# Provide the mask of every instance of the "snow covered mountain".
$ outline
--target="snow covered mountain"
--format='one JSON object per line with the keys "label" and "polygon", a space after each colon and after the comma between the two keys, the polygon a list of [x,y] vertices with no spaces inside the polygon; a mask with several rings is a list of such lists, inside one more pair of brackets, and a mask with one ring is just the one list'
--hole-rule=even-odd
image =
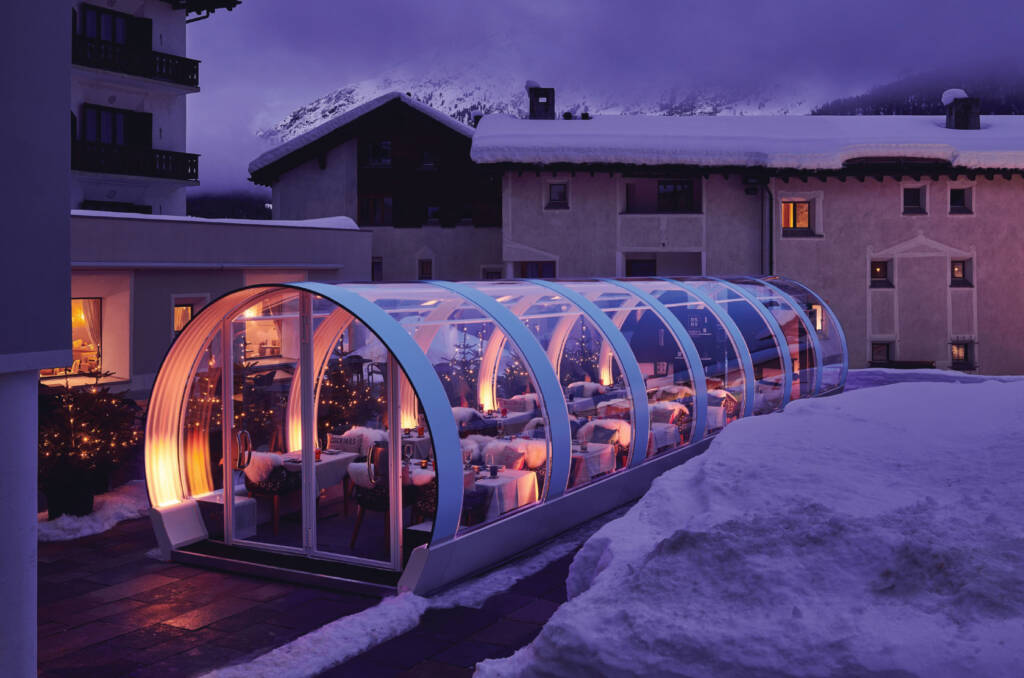
{"label": "snow covered mountain", "polygon": [[[644,114],[667,115],[722,114],[805,114],[828,98],[814,92],[801,92],[766,84],[753,91],[737,91],[718,86],[686,87],[669,83],[632,79],[627,84],[603,85],[584,84],[581,79],[567,77],[544,77],[551,68],[533,68],[525,63],[516,50],[498,40],[488,42],[482,50],[471,50],[472,59],[452,58],[452,54],[440,54],[400,66],[379,77],[348,84],[298,108],[274,126],[257,132],[261,138],[274,143],[286,141],[349,109],[389,92],[402,92],[465,123],[470,123],[473,110],[524,116],[528,107],[524,82],[530,77],[556,89],[556,107],[559,114],[568,111],[578,114],[585,110],[592,114]],[[779,98],[780,91],[786,93],[786,98]]]}

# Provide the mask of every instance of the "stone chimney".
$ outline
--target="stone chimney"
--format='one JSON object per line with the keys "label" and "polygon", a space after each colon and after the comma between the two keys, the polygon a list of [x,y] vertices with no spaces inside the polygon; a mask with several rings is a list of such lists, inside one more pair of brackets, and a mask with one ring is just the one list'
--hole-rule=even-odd
{"label": "stone chimney", "polygon": [[529,119],[540,119],[555,120],[555,104],[554,89],[542,87],[534,81],[530,80],[526,82],[526,88],[529,99]]}
{"label": "stone chimney", "polygon": [[969,97],[963,89],[949,89],[942,93],[942,102],[946,110],[946,128],[951,129],[969,130],[980,129],[980,99],[976,97]]}

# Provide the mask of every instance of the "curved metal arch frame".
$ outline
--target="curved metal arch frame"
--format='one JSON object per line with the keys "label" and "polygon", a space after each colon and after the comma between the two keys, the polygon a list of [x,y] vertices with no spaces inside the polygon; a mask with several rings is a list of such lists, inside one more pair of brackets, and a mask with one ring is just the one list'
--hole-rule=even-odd
{"label": "curved metal arch frame", "polygon": [[[550,450],[550,475],[540,502],[557,497],[564,493],[568,482],[571,463],[571,445],[572,441],[568,409],[560,383],[542,346],[517,316],[495,299],[472,287],[445,281],[429,281],[429,283],[455,293],[478,307],[494,321],[508,340],[512,341],[527,363],[537,383],[546,419]],[[454,487],[461,493],[461,482]],[[443,486],[439,484],[439,493],[444,492]]]}
{"label": "curved metal arch frame", "polygon": [[845,389],[849,366],[849,358],[848,347],[845,333],[837,315],[829,304],[817,293],[801,282],[788,278],[782,278],[786,281],[799,287],[815,299],[822,305],[823,309],[827,310],[833,322],[836,326],[840,340],[842,352],[842,358],[840,382],[834,390],[838,392]]}
{"label": "curved metal arch frame", "polygon": [[765,285],[782,297],[786,302],[790,304],[804,325],[813,345],[815,353],[815,380],[812,395],[819,395],[822,389],[823,367],[823,362],[821,342],[812,322],[795,298],[778,287],[772,284],[768,280],[747,276],[746,279],[755,280]]}
{"label": "curved metal arch frame", "polygon": [[782,362],[784,382],[783,387],[783,401],[780,409],[785,407],[791,401],[793,377],[793,368],[789,345],[781,326],[769,310],[752,294],[741,287],[722,278],[708,276],[708,279],[718,282],[750,303],[755,310],[762,318],[768,326],[773,335],[780,354],[780,358]]}
{"label": "curved metal arch frame", "polygon": [[[457,531],[462,509],[462,493],[443,492],[444,487],[462,488],[463,469],[456,423],[448,404],[448,399],[440,380],[426,356],[412,336],[383,309],[360,295],[349,286],[312,282],[281,285],[314,293],[333,302],[353,315],[378,337],[404,371],[422,406],[434,446],[438,486],[439,490],[431,543],[441,543],[453,538]],[[445,449],[456,451],[455,455],[442,453]]]}
{"label": "curved metal arch frame", "polygon": [[[695,406],[696,412],[693,436],[688,444],[699,442],[707,436],[707,409],[708,405],[706,375],[694,342],[675,316],[666,306],[649,294],[624,281],[609,279],[601,279],[602,281],[619,287],[636,296],[647,305],[669,328],[674,335],[686,358],[695,394]],[[646,388],[644,388],[644,398],[646,401]]]}
{"label": "curved metal arch frame", "polygon": [[754,390],[754,372],[752,358],[748,347],[739,328],[726,311],[711,298],[700,290],[687,286],[685,282],[666,278],[659,278],[678,287],[695,297],[709,309],[723,325],[729,334],[743,367],[745,379],[744,386],[744,417],[752,416],[755,395]]}
{"label": "curved metal arch frame", "polygon": [[573,290],[547,280],[533,279],[530,282],[559,294],[575,305],[598,329],[608,341],[622,368],[631,397],[633,434],[630,443],[630,456],[626,468],[637,466],[646,459],[647,446],[650,433],[650,416],[646,393],[646,384],[638,363],[625,338],[614,324],[597,305]]}

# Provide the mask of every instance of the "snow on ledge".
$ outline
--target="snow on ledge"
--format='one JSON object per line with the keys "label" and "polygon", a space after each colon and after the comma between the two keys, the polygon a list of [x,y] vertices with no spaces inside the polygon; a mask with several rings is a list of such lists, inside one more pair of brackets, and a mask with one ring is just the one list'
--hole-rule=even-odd
{"label": "snow on ledge", "polygon": [[982,116],[980,130],[947,130],[943,116],[596,116],[590,120],[531,120],[493,114],[482,119],[472,140],[471,158],[477,163],[574,164],[603,163],[646,165],[750,166],[810,170],[841,169],[848,159],[877,157],[904,157],[939,161],[966,168],[1024,169],[1024,116]]}
{"label": "snow on ledge", "polygon": [[320,125],[281,144],[263,153],[249,164],[248,171],[252,174],[331,133],[391,101],[398,100],[459,133],[469,137],[474,136],[474,129],[437,110],[399,92],[390,92],[333,117]]}
{"label": "snow on ledge", "polygon": [[242,219],[211,219],[191,216],[171,215],[159,215],[136,213],[73,209],[70,213],[72,217],[171,222],[177,222],[213,225],[227,225],[257,227],[284,227],[330,229],[341,230],[360,230],[355,221],[348,217],[342,216],[336,216],[302,220]]}

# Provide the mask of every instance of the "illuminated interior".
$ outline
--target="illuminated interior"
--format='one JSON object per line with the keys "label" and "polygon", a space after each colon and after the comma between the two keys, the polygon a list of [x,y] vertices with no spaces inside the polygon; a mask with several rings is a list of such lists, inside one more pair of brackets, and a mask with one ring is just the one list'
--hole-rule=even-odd
{"label": "illuminated interior", "polygon": [[[196,543],[212,543],[243,552],[270,552],[401,573],[411,557],[423,558],[449,544],[494,542],[506,525],[531,525],[518,519],[579,496],[618,502],[638,471],[681,462],[701,450],[698,446],[740,418],[777,412],[792,399],[839,392],[846,381],[846,345],[837,319],[823,299],[796,282],[775,278],[695,278],[555,281],[525,280],[351,284],[296,283],[243,288],[211,303],[184,325],[156,377],[145,434],[147,482],[159,544],[169,553]],[[532,539],[521,529],[501,547],[514,548]]]}

